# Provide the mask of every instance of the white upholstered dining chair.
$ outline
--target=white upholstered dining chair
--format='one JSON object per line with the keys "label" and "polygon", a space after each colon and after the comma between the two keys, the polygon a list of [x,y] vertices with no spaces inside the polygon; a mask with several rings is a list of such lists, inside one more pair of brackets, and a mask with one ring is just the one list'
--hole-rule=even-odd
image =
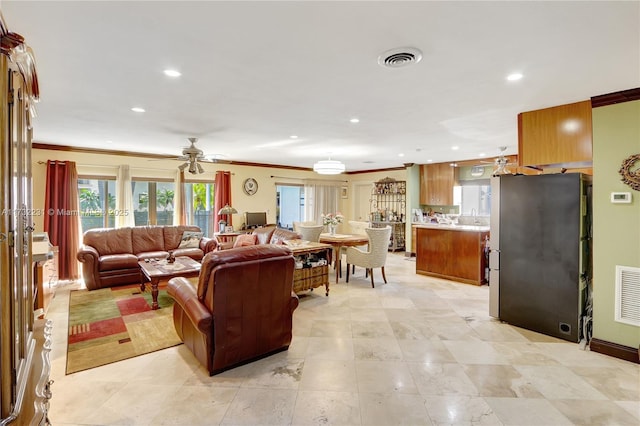
{"label": "white upholstered dining chair", "polygon": [[302,226],[307,226],[316,225],[318,224],[314,221],[293,221],[292,225],[294,231],[300,233],[300,231],[299,227]]}
{"label": "white upholstered dining chair", "polygon": [[[361,221],[349,220],[348,223],[351,234],[356,235],[367,235],[366,230],[370,225],[369,222]],[[364,244],[360,246],[356,246],[365,251],[367,251],[368,244]],[[346,255],[346,251],[347,247],[343,247],[341,251],[341,255]],[[352,265],[352,273],[355,273],[355,265]]]}
{"label": "white upholstered dining chair", "polygon": [[297,232],[302,235],[302,240],[313,242],[318,242],[321,234],[324,228],[324,225],[298,225],[298,229]]}
{"label": "white upholstered dining chair", "polygon": [[363,266],[371,277],[371,284],[374,288],[373,268],[381,268],[383,280],[387,284],[384,267],[388,251],[390,238],[392,229],[388,226],[383,228],[366,228],[365,230],[369,238],[368,250],[366,251],[356,247],[348,247],[346,251],[346,261],[347,265],[346,272],[346,281],[348,284],[349,278],[349,265]]}

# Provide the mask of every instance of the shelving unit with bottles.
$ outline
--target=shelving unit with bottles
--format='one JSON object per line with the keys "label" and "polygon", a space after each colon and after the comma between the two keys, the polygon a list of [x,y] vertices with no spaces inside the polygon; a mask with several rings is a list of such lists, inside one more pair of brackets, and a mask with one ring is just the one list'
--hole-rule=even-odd
{"label": "shelving unit with bottles", "polygon": [[400,181],[390,178],[386,178],[374,183],[371,194],[370,205],[370,219],[372,227],[381,227],[390,226],[392,231],[389,243],[389,251],[405,250],[405,228],[406,206],[406,181]]}

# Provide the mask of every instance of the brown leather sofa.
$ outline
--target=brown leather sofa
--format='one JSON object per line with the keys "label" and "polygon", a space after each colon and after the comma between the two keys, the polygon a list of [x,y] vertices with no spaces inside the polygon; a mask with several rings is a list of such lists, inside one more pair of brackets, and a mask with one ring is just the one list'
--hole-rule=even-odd
{"label": "brown leather sofa", "polygon": [[[251,234],[255,236],[256,238],[255,244],[283,244],[283,241],[295,239],[300,239],[303,237],[298,232],[292,231],[274,226],[265,226],[253,230]],[[234,241],[229,242],[218,241],[218,250],[224,250],[235,247]]]}
{"label": "brown leather sofa", "polygon": [[82,268],[83,276],[86,287],[90,290],[128,284],[141,283],[144,278],[137,261],[149,258],[166,258],[171,252],[176,256],[188,256],[196,260],[200,261],[205,254],[216,249],[216,241],[208,238],[202,238],[199,243],[199,247],[191,248],[178,248],[180,244],[184,231],[201,232],[200,228],[196,226],[140,226],[138,227],[88,229],[83,236],[83,245],[77,253],[77,259],[83,263]]}
{"label": "brown leather sofa", "polygon": [[282,244],[285,240],[300,239],[302,235],[296,232],[281,228],[278,228],[274,226],[267,227],[257,228],[253,230],[252,234],[257,237],[257,244]]}
{"label": "brown leather sofa", "polygon": [[181,277],[173,278],[169,281],[167,293],[175,299],[173,314],[174,325],[178,335],[208,372],[212,375],[259,358],[288,349],[292,338],[292,315],[298,304],[298,298],[292,290],[294,266],[294,259],[289,247],[274,245],[253,245],[209,253],[204,257],[196,288],[195,278],[191,280]]}

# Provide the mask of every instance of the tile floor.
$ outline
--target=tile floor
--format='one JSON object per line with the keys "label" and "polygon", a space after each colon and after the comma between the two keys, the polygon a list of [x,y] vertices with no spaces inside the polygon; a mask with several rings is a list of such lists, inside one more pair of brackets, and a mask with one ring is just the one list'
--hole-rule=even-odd
{"label": "tile floor", "polygon": [[389,254],[386,271],[389,283],[383,285],[379,270],[375,272],[378,284],[374,290],[360,268],[347,283],[332,284],[329,298],[321,291],[304,294],[294,316],[294,336],[289,351],[210,377],[183,345],[75,374],[65,376],[68,286],[58,288],[47,315],[54,321],[52,360],[53,397],[49,416],[54,425],[454,425],[640,425],[640,365],[579,349],[578,345],[500,323],[488,316],[488,289],[415,275],[415,263],[398,254]]}

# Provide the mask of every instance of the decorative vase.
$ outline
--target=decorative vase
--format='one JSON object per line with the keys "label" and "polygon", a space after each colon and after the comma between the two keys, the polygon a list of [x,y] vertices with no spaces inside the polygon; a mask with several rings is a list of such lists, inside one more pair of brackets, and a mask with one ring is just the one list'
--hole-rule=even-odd
{"label": "decorative vase", "polygon": [[330,224],[328,226],[330,235],[335,235],[336,231],[336,225]]}

